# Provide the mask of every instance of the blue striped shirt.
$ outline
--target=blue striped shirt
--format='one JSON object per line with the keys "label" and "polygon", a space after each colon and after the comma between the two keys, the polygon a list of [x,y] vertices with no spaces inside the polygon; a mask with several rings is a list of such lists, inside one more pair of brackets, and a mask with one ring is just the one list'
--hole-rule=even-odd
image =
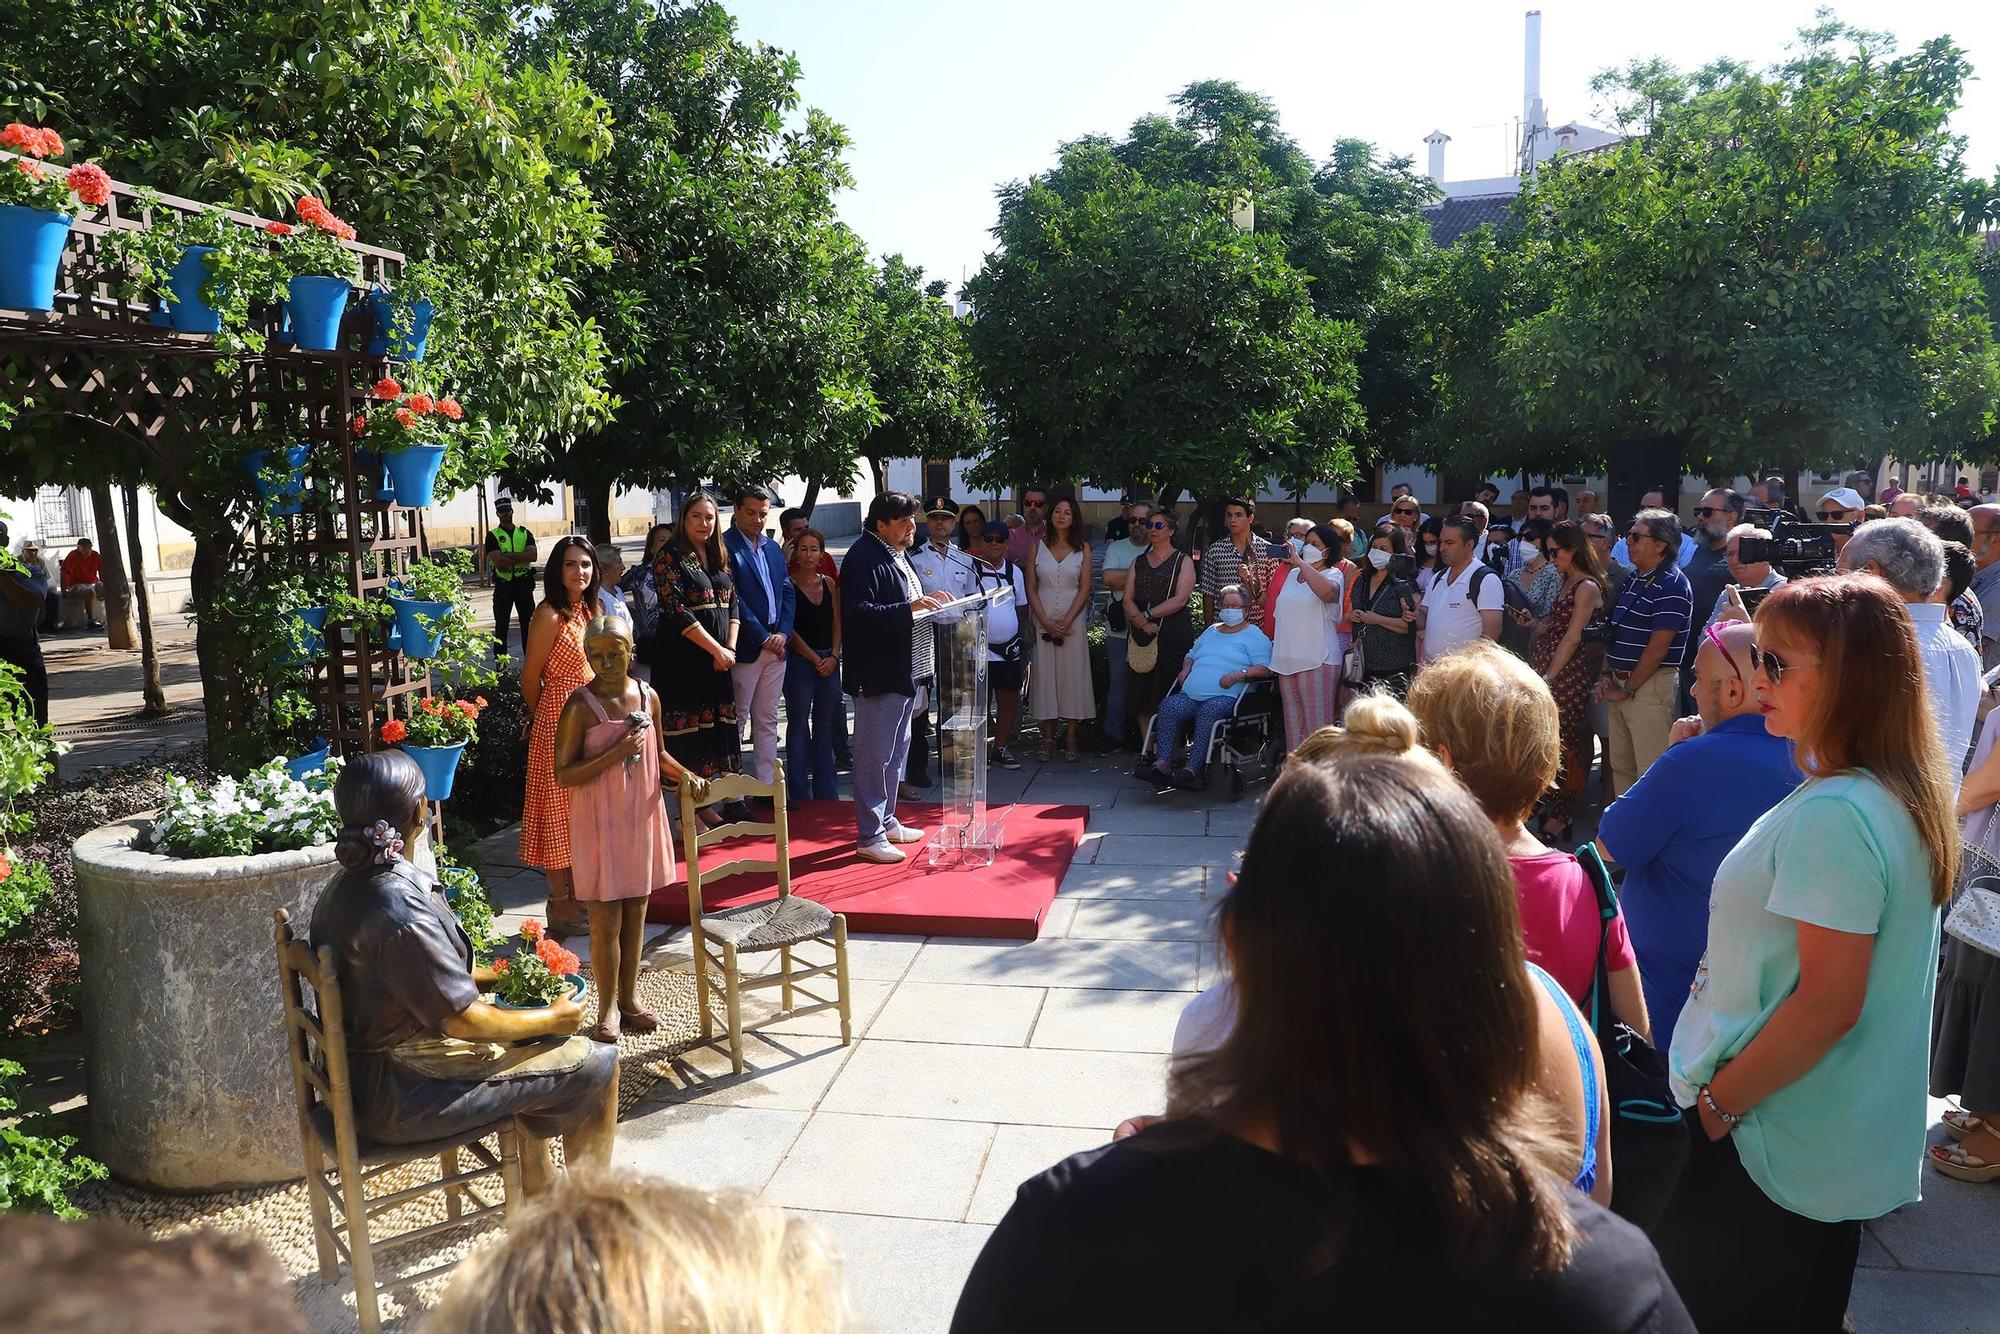
{"label": "blue striped shirt", "polygon": [[1607,650],[1607,666],[1620,672],[1635,669],[1654,631],[1671,628],[1676,632],[1661,667],[1677,668],[1682,664],[1693,619],[1693,599],[1691,583],[1680,567],[1663,563],[1649,575],[1632,574],[1626,581],[1611,617],[1617,637]]}

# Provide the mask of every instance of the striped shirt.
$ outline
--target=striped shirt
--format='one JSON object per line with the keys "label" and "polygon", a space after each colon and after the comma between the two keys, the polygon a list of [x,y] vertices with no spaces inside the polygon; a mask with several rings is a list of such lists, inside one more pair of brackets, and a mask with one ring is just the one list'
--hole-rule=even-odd
{"label": "striped shirt", "polygon": [[1246,593],[1248,620],[1254,624],[1262,624],[1264,596],[1276,564],[1271,558],[1257,553],[1262,549],[1262,541],[1252,534],[1250,538],[1251,557],[1247,561],[1229,537],[1225,536],[1208,546],[1201,561],[1199,585],[1210,622],[1214,621],[1220,608],[1220,591],[1231,583],[1243,585]]}
{"label": "striped shirt", "polygon": [[1662,563],[1649,575],[1634,574],[1627,579],[1611,617],[1617,636],[1605,654],[1608,668],[1628,673],[1637,666],[1654,631],[1671,628],[1675,635],[1660,667],[1675,670],[1683,663],[1693,616],[1692,586],[1680,567]]}

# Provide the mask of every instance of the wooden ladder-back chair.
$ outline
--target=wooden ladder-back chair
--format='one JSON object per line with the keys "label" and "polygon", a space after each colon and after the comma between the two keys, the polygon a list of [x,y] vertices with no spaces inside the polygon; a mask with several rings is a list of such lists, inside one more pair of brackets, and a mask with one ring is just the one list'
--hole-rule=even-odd
{"label": "wooden ladder-back chair", "polygon": [[[329,948],[313,952],[291,927],[288,911],[275,911],[275,934],[284,1012],[283,1026],[298,1107],[299,1124],[320,1278],[330,1284],[338,1278],[340,1260],[352,1268],[360,1332],[374,1334],[380,1328],[380,1296],[442,1275],[457,1267],[455,1260],[377,1286],[374,1248],[407,1243],[458,1228],[482,1214],[502,1222],[510,1208],[523,1199],[519,1135],[511,1118],[441,1140],[382,1146],[360,1138],[354,1117],[340,988]],[[446,1220],[377,1238],[372,1233],[373,1218],[440,1190],[445,1195]],[[441,1179],[370,1198],[365,1185],[387,1171],[422,1159],[436,1159]],[[470,1183],[498,1174],[503,1198],[491,1201]],[[461,1171],[460,1149],[468,1150],[476,1161],[473,1169]],[[480,1141],[497,1136],[498,1157]],[[301,989],[302,982],[314,993],[310,1008]],[[330,1157],[338,1180],[327,1171]]]}
{"label": "wooden ladder-back chair", "polygon": [[[771,823],[737,821],[704,831],[697,817],[697,806],[685,784],[680,790],[681,822],[698,1005],[704,1039],[714,1036],[708,999],[710,965],[722,974],[732,1067],[737,1075],[743,1072],[741,1002],[743,991],[780,986],[783,1012],[793,1017],[838,1009],[842,1044],[852,1043],[846,918],[816,902],[791,893],[785,777],[779,764],[769,785],[748,775],[728,774],[710,780],[703,806],[736,799],[768,798],[774,807]],[[777,899],[710,912],[703,909],[704,887],[726,877],[745,873],[773,873],[777,879]],[[774,860],[740,858],[704,866],[702,849],[718,842],[747,835],[770,835],[776,844]],[[781,969],[775,974],[744,979],[740,973],[738,955],[778,949]],[[831,958],[821,964],[797,969],[792,956],[793,947],[811,942],[829,947]],[[835,978],[836,998],[828,999],[799,984],[826,975]],[[795,1009],[795,992],[814,1003]]]}

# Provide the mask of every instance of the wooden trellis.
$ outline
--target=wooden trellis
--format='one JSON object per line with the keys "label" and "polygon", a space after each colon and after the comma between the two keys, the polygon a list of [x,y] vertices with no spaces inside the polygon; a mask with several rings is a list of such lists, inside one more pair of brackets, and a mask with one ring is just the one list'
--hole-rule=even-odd
{"label": "wooden trellis", "polygon": [[[365,302],[349,301],[336,351],[304,351],[278,341],[278,312],[265,312],[266,351],[231,355],[206,335],[177,333],[158,321],[153,306],[121,298],[103,238],[150,225],[152,209],[181,213],[218,212],[245,228],[263,229],[268,220],[170,195],[155,195],[150,210],[131,187],[114,182],[108,206],[75,219],[61,262],[53,311],[0,311],[0,393],[15,404],[86,420],[117,432],[155,460],[164,489],[191,487],[170,444],[192,432],[247,435],[281,421],[297,443],[316,445],[307,470],[308,502],[300,514],[263,518],[250,533],[250,547],[263,559],[284,558],[340,571],[354,596],[379,596],[389,580],[429,554],[424,512],[376,500],[376,478],[358,469],[351,419],[394,362],[362,351],[371,330]],[[428,671],[388,648],[385,636],[328,628],[326,653],[307,668],[305,685],[336,753],[375,749],[380,722],[405,713],[430,690]],[[363,286],[395,287],[405,258],[393,250],[343,241],[356,260]],[[237,365],[220,394],[217,362],[233,358]],[[324,466],[329,455],[339,458],[337,471]]]}

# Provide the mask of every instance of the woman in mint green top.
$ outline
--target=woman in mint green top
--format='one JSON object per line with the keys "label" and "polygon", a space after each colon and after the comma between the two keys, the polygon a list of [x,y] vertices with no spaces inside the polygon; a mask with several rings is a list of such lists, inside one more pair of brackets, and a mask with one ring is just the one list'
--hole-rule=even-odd
{"label": "woman in mint green top", "polygon": [[1917,1199],[1925,1141],[1928,1029],[1938,952],[1938,911],[1957,872],[1949,768],[1930,708],[1917,641],[1900,599],[1878,577],[1856,574],[1797,581],[1768,595],[1755,617],[1754,684],[1769,732],[1794,740],[1806,783],[1756,822],[1720,866],[1712,889],[1707,952],[1676,1028],[1669,1060],[1676,1095],[1694,1114],[1694,1154],[1654,1238],[1669,1272],[1703,1333],[1840,1330],[1859,1246],[1860,1223]]}

